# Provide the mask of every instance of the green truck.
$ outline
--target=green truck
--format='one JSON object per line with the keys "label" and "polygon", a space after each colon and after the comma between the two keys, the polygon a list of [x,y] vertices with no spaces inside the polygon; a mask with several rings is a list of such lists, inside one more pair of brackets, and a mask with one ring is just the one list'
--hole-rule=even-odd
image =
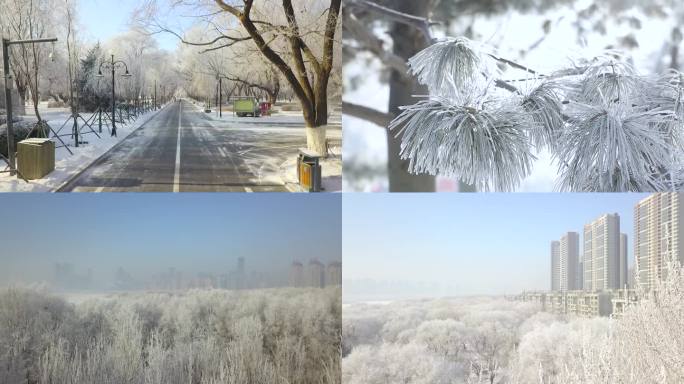
{"label": "green truck", "polygon": [[250,97],[248,98],[242,98],[234,100],[233,105],[233,110],[235,114],[239,117],[251,116],[256,117],[260,116],[261,111],[259,103],[257,99]]}

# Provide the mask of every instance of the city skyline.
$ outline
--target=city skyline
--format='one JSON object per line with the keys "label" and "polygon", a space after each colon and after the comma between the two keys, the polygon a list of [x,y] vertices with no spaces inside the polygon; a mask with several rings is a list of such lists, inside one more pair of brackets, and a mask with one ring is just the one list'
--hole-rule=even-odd
{"label": "city skyline", "polygon": [[[573,233],[569,232],[559,240],[550,241],[550,291],[555,293],[582,290],[588,292],[615,291],[621,289],[634,289],[639,288],[649,291],[667,276],[669,260],[684,263],[684,249],[679,245],[684,236],[684,211],[681,202],[684,197],[681,193],[671,192],[650,194],[636,203],[633,210],[633,218],[636,225],[632,230],[632,237],[622,231],[620,225],[621,217],[616,213],[602,215],[584,225],[582,257],[578,269],[575,257],[567,257],[568,252],[564,250],[567,239]],[[572,271],[579,272],[581,279],[576,281],[569,276]],[[629,261],[629,249],[635,249],[633,260]]]}
{"label": "city skyline", "polygon": [[[291,196],[248,194],[228,198],[224,195],[166,195],[109,194],[101,196],[77,195],[7,195],[3,213],[16,220],[0,224],[0,241],[4,248],[1,255],[0,285],[51,281],[56,263],[69,263],[82,275],[90,268],[95,279],[109,278],[120,267],[139,279],[148,279],[170,267],[190,274],[205,273],[227,273],[235,267],[239,258],[247,259],[247,273],[254,271],[269,276],[278,275],[278,280],[286,283],[290,264],[294,260],[318,259],[325,263],[341,260],[341,207],[339,195]],[[300,241],[302,230],[317,242],[305,247]],[[43,231],[36,231],[36,222],[40,222]]]}
{"label": "city skyline", "polygon": [[[527,290],[548,290],[551,266],[549,258],[549,242],[570,231],[581,233],[585,224],[606,213],[618,213],[621,218],[621,232],[629,234],[633,232],[633,210],[636,203],[649,195],[632,193],[603,195],[589,194],[508,195],[504,194],[470,195],[438,195],[427,201],[408,195],[384,197],[380,199],[354,195],[346,196],[343,211],[345,281],[402,282],[406,284],[430,282],[437,286],[449,286],[448,290],[433,289],[433,296],[454,295],[478,295],[515,294]],[[352,287],[344,286],[345,298],[363,299],[363,293]],[[413,206],[410,214],[403,211],[402,206]],[[370,238],[382,238],[387,240],[373,243]],[[628,249],[629,261],[632,265],[632,250]]]}

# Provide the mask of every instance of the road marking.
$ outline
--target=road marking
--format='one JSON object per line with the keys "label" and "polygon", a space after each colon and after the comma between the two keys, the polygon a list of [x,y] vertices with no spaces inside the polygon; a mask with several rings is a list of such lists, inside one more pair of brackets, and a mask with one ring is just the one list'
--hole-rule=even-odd
{"label": "road marking", "polygon": [[[233,158],[233,154],[229,148],[225,146],[225,150],[227,154],[227,158],[229,159],[235,170],[238,175],[239,180],[240,178],[241,186],[248,192],[253,192],[250,187],[245,186],[245,182],[242,180],[243,178],[241,173]],[[213,122],[212,120],[207,120],[209,126],[215,130],[219,130]]]}
{"label": "road marking", "polygon": [[248,187],[245,187],[245,191],[249,193],[253,193],[253,192],[252,188]]}
{"label": "road marking", "polygon": [[182,100],[179,104],[179,110],[178,131],[175,166],[174,183],[174,187],[173,192],[175,193],[179,192],[180,182],[180,173],[181,139],[181,127],[182,105]]}

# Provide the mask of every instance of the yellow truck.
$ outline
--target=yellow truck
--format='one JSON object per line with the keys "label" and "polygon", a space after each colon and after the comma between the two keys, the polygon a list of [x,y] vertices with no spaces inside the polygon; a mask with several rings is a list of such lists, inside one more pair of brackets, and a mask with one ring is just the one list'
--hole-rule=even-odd
{"label": "yellow truck", "polygon": [[261,111],[259,103],[257,99],[250,97],[241,98],[234,100],[233,105],[233,110],[235,114],[239,117],[251,116],[256,117],[260,116]]}

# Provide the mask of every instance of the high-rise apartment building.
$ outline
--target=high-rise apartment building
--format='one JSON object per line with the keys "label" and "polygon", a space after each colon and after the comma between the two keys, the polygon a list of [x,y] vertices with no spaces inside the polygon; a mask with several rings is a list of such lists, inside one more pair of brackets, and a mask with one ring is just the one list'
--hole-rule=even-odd
{"label": "high-rise apartment building", "polygon": [[307,279],[307,285],[313,287],[324,288],[324,266],[319,260],[314,259],[309,262],[307,267],[307,271],[306,275]]}
{"label": "high-rise apartment building", "polygon": [[302,263],[298,261],[293,261],[290,267],[289,282],[290,287],[303,287],[306,285],[304,275],[304,267]]}
{"label": "high-rise apartment building", "polygon": [[621,287],[620,278],[620,219],[618,213],[606,214],[601,216],[590,223],[584,226],[583,251],[583,289],[587,291],[599,291],[609,289],[615,289]]}
{"label": "high-rise apartment building", "polygon": [[677,260],[684,264],[684,244],[680,244],[684,236],[682,202],[684,194],[680,193],[656,193],[640,201],[634,208],[634,250],[636,283],[647,290],[653,288],[656,282],[666,276],[668,260]]}
{"label": "high-rise apartment building", "polygon": [[331,286],[342,285],[342,263],[337,261],[333,262],[330,262],[327,267],[326,274],[325,282],[325,286]]}
{"label": "high-rise apartment building", "polygon": [[245,265],[245,261],[244,257],[239,257],[237,262],[236,279],[236,289],[240,290],[246,288],[246,278]]}
{"label": "high-rise apartment building", "polygon": [[622,232],[620,235],[619,258],[619,288],[625,288],[629,285],[628,262],[628,236]]}
{"label": "high-rise apartment building", "polygon": [[561,270],[560,267],[560,241],[552,241],[550,246],[551,266],[551,291],[559,291],[560,289]]}
{"label": "high-rise apartment building", "polygon": [[558,289],[561,291],[574,290],[579,289],[579,269],[579,234],[575,232],[568,232],[561,237],[559,249],[560,288]]}

